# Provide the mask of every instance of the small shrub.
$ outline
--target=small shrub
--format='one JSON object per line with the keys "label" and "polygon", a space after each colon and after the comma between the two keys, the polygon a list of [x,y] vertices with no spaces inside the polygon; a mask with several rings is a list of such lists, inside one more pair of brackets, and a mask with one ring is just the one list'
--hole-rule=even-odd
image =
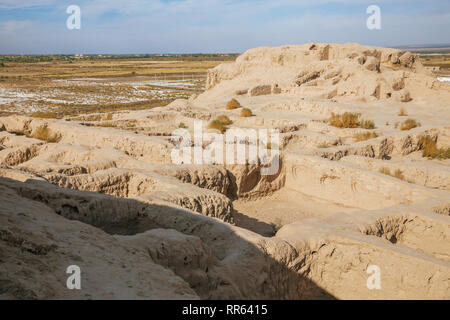
{"label": "small shrub", "polygon": [[225,126],[226,126],[231,124],[231,120],[229,119],[230,118],[224,115],[222,115],[218,117],[217,116],[216,120],[223,124]]}
{"label": "small shrub", "polygon": [[31,137],[51,143],[54,143],[59,141],[60,140],[60,136],[52,132],[47,126],[43,125],[39,127],[32,133]]}
{"label": "small shrub", "polygon": [[328,118],[328,123],[332,126],[339,128],[357,128],[374,129],[375,125],[374,121],[370,120],[360,120],[360,114],[356,113],[345,112],[344,114],[338,114],[332,113],[329,119]]}
{"label": "small shrub", "polygon": [[379,169],[379,172],[386,175],[391,175],[390,170],[389,168],[383,167]]}
{"label": "small shrub", "polygon": [[330,125],[339,128],[355,128],[359,127],[359,114],[347,112],[344,112],[346,113],[340,115],[338,114],[332,113],[328,121]]}
{"label": "small shrub", "polygon": [[400,129],[404,131],[406,130],[410,130],[417,127],[421,126],[421,124],[415,120],[410,118],[406,120],[400,125]]}
{"label": "small shrub", "polygon": [[422,150],[422,156],[425,157],[432,159],[450,159],[450,148],[438,148],[436,144],[436,141],[429,136],[427,134],[427,136],[420,138],[419,143]]}
{"label": "small shrub", "polygon": [[435,140],[430,137],[428,135],[424,137],[420,137],[419,144],[422,150],[422,155],[423,157],[434,158],[438,153],[438,149]]}
{"label": "small shrub", "polygon": [[227,129],[225,125],[223,123],[216,119],[216,120],[211,121],[208,126],[208,129],[213,129],[218,130],[222,133],[224,133]]}
{"label": "small shrub", "polygon": [[181,122],[180,122],[178,126],[178,128],[186,129],[187,127],[185,123]]}
{"label": "small shrub", "polygon": [[236,109],[241,107],[240,103],[235,99],[233,99],[231,100],[227,103],[226,109],[228,110],[231,110]]}
{"label": "small shrub", "polygon": [[104,120],[112,120],[113,119],[113,115],[114,114],[110,113],[108,114],[103,118],[101,119]]}
{"label": "small shrub", "polygon": [[240,116],[243,117],[250,117],[252,116],[252,112],[251,110],[247,108],[243,108],[241,111]]}
{"label": "small shrub", "polygon": [[398,116],[407,116],[408,115],[405,110],[404,108],[401,108],[398,114]]}
{"label": "small shrub", "polygon": [[218,130],[222,133],[224,133],[227,129],[227,125],[229,125],[232,123],[230,119],[226,116],[225,115],[221,115],[214,120],[209,123],[208,128],[209,129],[213,129]]}
{"label": "small shrub", "polygon": [[366,132],[364,133],[358,133],[353,136],[353,137],[357,143],[358,142],[363,141],[371,139],[378,137],[378,134],[375,132]]}

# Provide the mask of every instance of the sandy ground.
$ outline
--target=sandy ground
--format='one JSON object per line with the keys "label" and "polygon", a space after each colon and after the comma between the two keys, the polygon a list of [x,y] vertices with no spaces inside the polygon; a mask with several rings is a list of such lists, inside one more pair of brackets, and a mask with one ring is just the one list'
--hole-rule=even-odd
{"label": "sandy ground", "polygon": [[273,227],[280,228],[284,225],[309,218],[318,217],[323,218],[338,212],[349,212],[359,210],[356,208],[351,208],[335,203],[326,200],[305,195],[295,190],[287,189],[286,190],[275,192],[274,194],[255,201],[243,200],[238,200],[233,202],[234,209],[238,212],[235,216],[236,224],[243,227],[266,236],[273,234]]}

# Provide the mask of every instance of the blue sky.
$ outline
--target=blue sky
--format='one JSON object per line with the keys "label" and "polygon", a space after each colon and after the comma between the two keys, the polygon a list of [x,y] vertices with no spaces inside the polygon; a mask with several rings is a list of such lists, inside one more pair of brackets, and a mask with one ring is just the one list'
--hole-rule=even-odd
{"label": "blue sky", "polygon": [[[154,53],[241,52],[253,47],[314,42],[331,42],[335,43],[356,42],[369,45],[390,46],[421,44],[450,43],[450,0],[341,0],[124,0],[0,0],[0,54],[93,53]],[[373,3],[381,8],[381,30],[367,30],[366,25],[366,8]],[[67,30],[66,25],[67,15],[66,8],[70,5],[78,5],[81,9],[81,30]]]}

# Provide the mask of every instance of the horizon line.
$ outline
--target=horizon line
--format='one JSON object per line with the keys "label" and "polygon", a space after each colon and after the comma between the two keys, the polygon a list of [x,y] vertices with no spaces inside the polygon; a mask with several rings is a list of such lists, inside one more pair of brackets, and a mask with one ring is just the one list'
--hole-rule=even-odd
{"label": "horizon line", "polygon": [[[44,56],[46,55],[51,56],[55,56],[59,55],[63,56],[82,55],[90,56],[97,55],[114,55],[118,56],[123,55],[173,55],[171,56],[180,55],[239,55],[250,49],[240,52],[188,52],[184,53],[168,52],[160,53],[162,52],[154,53],[149,52],[141,53],[137,52],[119,53],[102,52],[92,53],[75,52],[69,53],[0,53],[0,56]],[[446,49],[450,50],[450,43],[434,43],[432,44],[413,44],[403,45],[389,46],[367,45],[369,46],[398,49],[408,49],[412,50],[417,49],[421,50],[432,49]],[[287,45],[301,45],[307,43],[302,43],[300,44],[284,44]],[[278,46],[266,46],[269,47],[279,47],[284,45]],[[259,47],[265,47],[264,45]],[[348,43],[353,43],[351,42],[345,42]]]}

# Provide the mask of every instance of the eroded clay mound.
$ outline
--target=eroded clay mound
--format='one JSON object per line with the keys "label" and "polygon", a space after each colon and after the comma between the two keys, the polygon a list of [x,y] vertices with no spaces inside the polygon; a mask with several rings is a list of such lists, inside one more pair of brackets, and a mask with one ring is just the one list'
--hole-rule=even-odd
{"label": "eroded clay mound", "polygon": [[237,58],[236,62],[219,65],[208,72],[207,90],[211,90],[213,95],[219,91],[241,95],[255,96],[282,93],[296,93],[300,95],[327,98],[350,97],[369,100],[391,99],[406,102],[425,94],[432,94],[433,90],[443,86],[434,78],[429,75],[419,60],[417,55],[395,49],[364,46],[357,44],[307,44],[278,47],[263,47],[249,50]]}

